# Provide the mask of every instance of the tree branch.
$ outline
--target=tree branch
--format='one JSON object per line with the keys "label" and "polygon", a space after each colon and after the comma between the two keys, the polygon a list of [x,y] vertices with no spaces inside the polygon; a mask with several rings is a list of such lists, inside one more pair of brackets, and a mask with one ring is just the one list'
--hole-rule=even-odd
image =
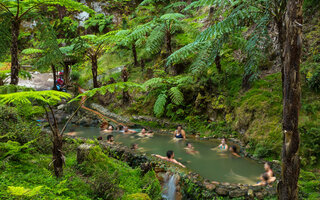
{"label": "tree branch", "polygon": [[46,117],[50,126],[51,131],[54,132],[53,126],[52,125],[50,121],[49,115],[47,109],[46,110],[45,106],[42,106],[44,109],[46,113]]}
{"label": "tree branch", "polygon": [[0,7],[1,6],[11,14],[13,15],[13,14],[9,9],[9,8],[2,3],[0,3]]}
{"label": "tree branch", "polygon": [[24,13],[22,13],[18,19],[20,20],[21,18],[31,10],[36,7],[41,5],[43,4],[39,4],[35,5],[26,10]]}
{"label": "tree branch", "polygon": [[48,106],[51,112],[54,122],[54,123],[56,130],[60,130],[58,129],[58,125],[53,111],[52,107],[48,104]]}
{"label": "tree branch", "polygon": [[20,8],[20,0],[16,0],[17,2],[17,8],[16,19],[18,19],[19,12]]}
{"label": "tree branch", "polygon": [[84,101],[82,102],[81,102],[79,106],[74,113],[73,113],[65,124],[63,128],[60,133],[60,135],[64,135],[63,134],[68,124],[72,119],[78,111],[82,106],[83,105],[85,101]]}

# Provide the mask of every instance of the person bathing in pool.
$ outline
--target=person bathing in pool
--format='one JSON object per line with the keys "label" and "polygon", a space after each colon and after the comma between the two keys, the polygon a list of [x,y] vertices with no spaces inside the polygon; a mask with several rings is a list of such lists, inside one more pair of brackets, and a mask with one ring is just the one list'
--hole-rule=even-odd
{"label": "person bathing in pool", "polygon": [[188,142],[187,144],[186,142],[186,147],[184,149],[187,151],[185,152],[192,155],[199,154],[199,151],[194,150],[194,148],[192,144]]}
{"label": "person bathing in pool", "polygon": [[131,130],[126,126],[124,126],[123,129],[123,133],[125,134],[129,134],[136,133],[136,131],[132,130]]}
{"label": "person bathing in pool", "polygon": [[167,154],[167,157],[159,156],[161,155],[151,154],[161,159],[177,164],[184,168],[186,167],[181,163],[179,162],[175,159],[174,158],[174,152],[170,150],[168,150],[166,156]]}
{"label": "person bathing in pool", "polygon": [[182,127],[182,125],[178,125],[177,127],[177,131],[176,129],[174,133],[174,138],[181,139],[186,139],[186,134]]}
{"label": "person bathing in pool", "polygon": [[221,144],[217,147],[211,149],[211,150],[215,150],[226,151],[228,150],[228,145],[226,143],[226,138],[222,138],[221,140]]}
{"label": "person bathing in pool", "polygon": [[110,144],[114,144],[114,139],[113,135],[108,135],[107,138],[107,143]]}
{"label": "person bathing in pool", "polygon": [[144,137],[148,136],[148,132],[147,132],[146,128],[142,128],[140,132],[139,134],[138,132],[138,136],[143,137]]}
{"label": "person bathing in pool", "polygon": [[242,157],[237,153],[237,149],[235,145],[232,145],[229,149],[229,150],[231,153],[233,155],[237,157]]}

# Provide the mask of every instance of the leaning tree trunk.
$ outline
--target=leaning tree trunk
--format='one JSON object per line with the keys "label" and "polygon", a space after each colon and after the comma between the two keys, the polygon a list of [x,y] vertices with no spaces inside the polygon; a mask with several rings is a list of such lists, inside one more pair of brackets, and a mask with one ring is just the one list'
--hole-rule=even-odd
{"label": "leaning tree trunk", "polygon": [[97,58],[98,57],[94,56],[91,58],[92,66],[92,70],[93,80],[93,84],[94,88],[98,88],[99,86],[97,78],[97,74],[98,64]]}
{"label": "leaning tree trunk", "polygon": [[56,84],[57,86],[56,79],[57,81],[56,74],[56,69],[54,65],[51,65],[51,67],[53,75],[53,89],[56,90],[57,90]]}
{"label": "leaning tree trunk", "polygon": [[19,80],[19,73],[20,67],[18,59],[18,40],[20,29],[20,21],[18,20],[14,20],[12,21],[11,32],[12,39],[11,44],[11,80],[10,84],[17,85]]}
{"label": "leaning tree trunk", "polygon": [[301,91],[300,86],[300,63],[302,47],[302,4],[303,0],[289,0],[287,4],[287,10],[285,16],[285,38],[283,48],[284,46],[283,80],[284,78],[283,89],[283,137],[282,160],[282,169],[281,180],[278,187],[279,199],[286,200],[293,200],[298,199],[298,188],[297,184],[300,170],[300,164],[299,153],[298,155],[300,141],[298,129],[298,120],[300,105],[300,95]]}
{"label": "leaning tree trunk", "polygon": [[138,66],[138,62],[136,48],[135,44],[133,42],[132,46],[132,50],[134,61],[134,66],[137,67]]}

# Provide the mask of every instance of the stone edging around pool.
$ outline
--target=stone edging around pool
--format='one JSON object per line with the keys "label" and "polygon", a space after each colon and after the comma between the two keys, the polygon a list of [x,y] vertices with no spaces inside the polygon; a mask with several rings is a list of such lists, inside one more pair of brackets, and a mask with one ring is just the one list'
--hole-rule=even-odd
{"label": "stone edging around pool", "polygon": [[[252,186],[245,184],[236,184],[212,182],[193,172],[189,169],[185,169],[178,166],[147,155],[130,150],[128,147],[119,145],[111,145],[104,142],[99,142],[100,145],[106,154],[114,158],[125,162],[133,168],[138,167],[145,173],[150,170],[154,170],[156,173],[159,180],[163,185],[164,181],[164,174],[176,174],[177,178],[176,183],[176,199],[198,199],[212,199],[217,196],[223,196],[231,198],[242,197],[246,199],[263,199],[266,197],[274,197],[276,194],[276,188],[275,183],[272,187],[268,186],[267,187],[259,186]],[[84,160],[86,153],[92,144],[81,144],[77,150],[77,158],[80,162]],[[85,143],[86,139],[81,139]]]}

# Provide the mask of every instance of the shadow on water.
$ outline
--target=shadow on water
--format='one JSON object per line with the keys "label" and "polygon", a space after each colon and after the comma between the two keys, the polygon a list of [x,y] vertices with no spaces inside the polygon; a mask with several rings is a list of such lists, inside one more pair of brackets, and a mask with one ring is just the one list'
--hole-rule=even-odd
{"label": "shadow on water", "polygon": [[[106,133],[100,132],[99,128],[93,127],[82,127],[71,125],[68,130],[72,130],[72,135],[88,138],[95,138],[102,136],[105,141],[107,135],[112,134],[116,142],[119,142],[130,147],[133,143],[138,144],[139,150],[151,154],[159,154],[165,156],[167,150],[173,150],[175,154],[175,158],[184,165],[203,176],[203,177],[213,181],[224,182],[249,184],[253,184],[257,182],[260,175],[264,172],[262,164],[258,164],[257,162],[247,158],[238,158],[232,155],[228,152],[222,152],[210,150],[210,149],[219,145],[219,141],[206,141],[189,139],[185,141],[181,140],[177,141],[172,139],[171,135],[164,135],[156,134],[151,138],[142,138],[134,134],[125,134],[118,132]],[[198,154],[191,155],[185,150],[186,142],[191,142]]]}

